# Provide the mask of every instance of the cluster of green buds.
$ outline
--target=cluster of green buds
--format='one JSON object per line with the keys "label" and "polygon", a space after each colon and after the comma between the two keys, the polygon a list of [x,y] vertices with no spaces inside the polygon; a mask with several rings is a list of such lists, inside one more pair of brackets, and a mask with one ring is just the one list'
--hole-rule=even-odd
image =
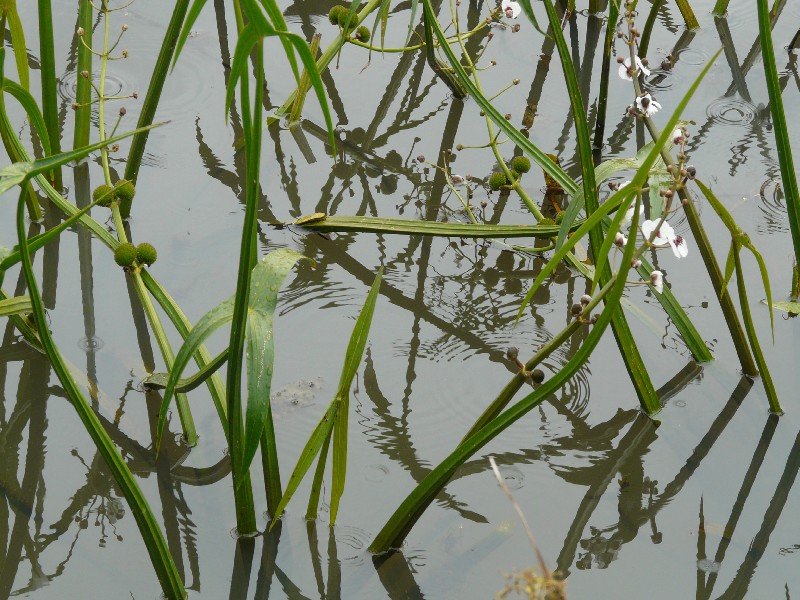
{"label": "cluster of green buds", "polygon": [[370,31],[366,26],[359,26],[359,18],[357,13],[352,13],[348,22],[348,16],[350,12],[348,8],[342,5],[336,5],[328,12],[329,20],[332,25],[338,25],[343,31],[347,25],[347,33],[352,35],[354,40],[364,43],[368,42],[371,36]]}
{"label": "cluster of green buds", "polygon": [[97,187],[93,192],[93,199],[98,205],[108,207],[114,202],[121,203],[130,203],[135,195],[135,186],[131,181],[123,179],[117,182],[113,187],[103,184]]}
{"label": "cluster of green buds", "polygon": [[501,171],[493,172],[489,178],[489,186],[492,191],[497,191],[508,185],[512,185],[522,174],[526,173],[530,170],[531,166],[530,160],[524,156],[517,156],[512,159],[510,166],[511,180],[506,176],[505,172]]}
{"label": "cluster of green buds", "polygon": [[145,242],[135,246],[131,243],[127,242],[119,245],[114,252],[114,259],[117,264],[127,270],[137,265],[140,267],[144,265],[151,266],[157,259],[157,251],[153,245]]}

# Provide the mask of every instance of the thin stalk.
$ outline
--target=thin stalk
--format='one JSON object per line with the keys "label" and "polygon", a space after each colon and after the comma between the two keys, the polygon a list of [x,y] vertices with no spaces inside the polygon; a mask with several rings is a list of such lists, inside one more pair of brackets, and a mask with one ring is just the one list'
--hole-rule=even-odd
{"label": "thin stalk", "polygon": [[613,1],[609,3],[609,13],[606,34],[604,43],[599,96],[597,106],[597,112],[593,142],[593,148],[596,154],[595,165],[599,163],[602,157],[602,151],[608,100],[608,93],[610,78],[611,52],[616,31],[616,24],[619,14],[619,5]]}

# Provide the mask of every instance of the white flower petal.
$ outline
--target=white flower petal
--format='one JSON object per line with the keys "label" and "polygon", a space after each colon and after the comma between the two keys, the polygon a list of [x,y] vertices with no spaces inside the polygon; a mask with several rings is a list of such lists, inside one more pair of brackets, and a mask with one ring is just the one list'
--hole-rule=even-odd
{"label": "white flower petal", "polygon": [[[629,72],[631,65],[630,57],[626,57],[619,67],[618,72],[620,78],[630,81],[632,78]],[[650,71],[644,65],[639,57],[637,56],[635,61],[637,70],[646,76],[650,76]]]}
{"label": "white flower petal", "polygon": [[675,236],[669,238],[669,244],[676,258],[680,259],[686,257],[688,254],[688,247],[685,239],[681,236]]}
{"label": "white flower petal", "polygon": [[661,271],[653,271],[650,276],[650,283],[657,293],[663,293],[663,275]]}
{"label": "white flower petal", "polygon": [[507,17],[516,19],[521,12],[521,7],[519,3],[513,0],[502,0],[501,7],[506,16]]}

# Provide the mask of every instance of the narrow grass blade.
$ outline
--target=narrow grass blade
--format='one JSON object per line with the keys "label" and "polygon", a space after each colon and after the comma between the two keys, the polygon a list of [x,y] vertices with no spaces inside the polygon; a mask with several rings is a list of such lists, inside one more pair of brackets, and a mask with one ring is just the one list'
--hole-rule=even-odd
{"label": "narrow grass blade", "polygon": [[318,509],[324,475],[330,443],[330,435],[326,439],[320,451],[312,485],[309,495],[309,500],[306,513],[306,520],[315,520],[318,515]]}
{"label": "narrow grass blade", "polygon": [[340,406],[336,414],[334,433],[332,463],[333,462],[330,513],[330,524],[334,525],[342,495],[344,491],[346,474],[347,446],[350,389],[362,360],[372,321],[382,278],[383,266],[378,272],[359,316],[354,327],[347,349],[336,398],[340,401]]}
{"label": "narrow grass blade", "polygon": [[[66,393],[98,450],[108,466],[136,521],[165,596],[169,599],[184,599],[186,594],[182,581],[157,521],[135,479],[107,433],[70,374],[50,334],[49,327],[39,327],[39,336],[43,347]],[[24,193],[23,188],[18,202],[16,224],[19,245],[22,256],[22,268],[29,290],[35,322],[44,324],[48,322],[35,278],[26,237]]]}
{"label": "narrow grass blade", "polygon": [[[151,124],[155,116],[173,55],[176,51],[176,43],[186,16],[190,0],[176,0],[168,26],[161,43],[161,47],[153,69],[137,123],[137,127],[143,127]],[[148,132],[144,131],[134,136],[130,148],[125,168],[125,179],[135,182],[138,178],[138,174],[148,137]],[[123,218],[130,216],[130,203],[124,203],[121,208]]]}
{"label": "narrow grass blade", "polygon": [[[777,393],[765,358],[761,349],[757,334],[752,318],[746,290],[746,285],[739,250],[736,246],[734,252],[735,267],[742,317],[754,357],[758,366],[771,411],[777,414],[783,414]],[[770,313],[772,313],[771,302],[770,305]]]}
{"label": "narrow grass blade", "polygon": [[13,315],[18,315],[30,313],[32,311],[32,307],[30,298],[26,296],[19,296],[0,301],[0,317],[5,317]]}
{"label": "narrow grass blade", "polygon": [[[42,111],[51,146],[50,153],[57,154],[61,152],[59,114],[55,60],[55,50],[51,0],[38,0],[39,50],[42,98]],[[52,182],[56,188],[60,189],[62,185],[61,169],[55,169],[52,174]]]}
{"label": "narrow grass blade", "polygon": [[109,138],[104,141],[94,143],[72,151],[30,162],[18,162],[0,169],[0,195],[26,180],[45,173],[56,167],[61,166],[70,162],[80,160],[92,152],[131,136],[143,129],[151,129],[164,123],[160,123],[144,128],[135,130]]}
{"label": "narrow grass blade", "polygon": [[206,0],[194,0],[189,8],[184,20],[177,39],[173,56],[171,68],[173,69],[178,60],[186,41],[191,33],[193,27],[196,21],[205,5]]}
{"label": "narrow grass blade", "polygon": [[46,156],[51,155],[51,148],[50,137],[42,115],[36,102],[30,93],[22,86],[8,79],[3,78],[2,85],[2,89],[10,94],[18,101],[25,111],[28,117],[31,127],[40,139]]}
{"label": "narrow grass blade", "polygon": [[[288,28],[280,8],[274,0],[260,0],[276,31],[281,32],[288,32]],[[300,74],[296,58],[291,44],[286,37],[280,36],[281,45],[283,45],[285,54],[289,62],[296,82],[299,82]],[[358,1],[354,3],[358,5]]]}
{"label": "narrow grass blade", "polygon": [[778,76],[770,23],[770,16],[767,0],[757,0],[760,41],[771,112],[778,156],[789,223],[792,235],[795,257],[795,262],[800,263],[800,195],[792,153],[789,131],[784,110],[780,84]]}
{"label": "narrow grass blade", "polygon": [[289,249],[278,249],[269,253],[253,270],[252,274],[247,319],[246,345],[247,351],[246,362],[248,398],[245,420],[245,436],[242,469],[248,469],[257,450],[260,439],[270,412],[270,394],[274,360],[273,321],[278,298],[278,292],[283,281],[296,262],[307,258],[297,252]]}
{"label": "narrow grass blade", "polygon": [[[351,216],[328,216],[318,212],[315,219],[295,223],[311,230],[321,232],[361,232],[406,235],[421,235],[472,238],[533,238],[542,239],[555,237],[559,230],[558,225],[501,225],[452,222],[424,221],[406,219]],[[573,230],[577,229],[585,221],[579,220],[573,224]]]}
{"label": "narrow grass blade", "polygon": [[[637,199],[636,195],[622,203],[612,219],[602,243],[594,258],[595,266],[595,270],[594,277],[592,281],[590,294],[594,293],[600,283],[602,273],[604,269],[598,267],[604,267],[607,265],[611,248],[615,243],[617,234],[620,230],[620,226],[627,210]],[[634,230],[630,236],[636,238],[636,233]]]}
{"label": "narrow grass blade", "polygon": [[542,29],[539,24],[534,13],[531,5],[530,0],[521,0],[520,4],[523,10],[530,21],[533,25],[537,32],[545,36],[548,36]]}
{"label": "narrow grass blade", "polygon": [[[330,524],[334,525],[345,483],[347,447],[347,425],[350,389],[362,359],[381,282],[383,269],[381,268],[376,276],[366,300],[354,327],[345,356],[345,360],[336,394],[309,438],[300,456],[279,504],[272,517],[270,528],[274,526],[297,489],[311,465],[323,447],[327,448],[334,433],[333,460],[333,479],[331,495]],[[319,481],[324,465],[318,465],[315,477],[315,484],[309,502],[309,511],[317,505],[320,488]]]}
{"label": "narrow grass blade", "polygon": [[[744,246],[753,254],[757,262],[765,292],[768,306],[772,307],[772,297],[767,268],[762,256],[752,243],[747,233],[742,230],[722,203],[715,195],[702,181],[695,179],[696,184],[717,214],[731,233],[732,241],[736,247],[732,249],[734,261],[739,246]],[[731,256],[729,255],[726,267],[725,284],[729,281],[731,274]],[[774,342],[774,315],[770,307],[770,320],[772,335]]]}
{"label": "narrow grass blade", "polygon": [[293,496],[311,465],[323,446],[329,444],[334,424],[335,412],[338,408],[338,404],[334,399],[310,436],[286,485],[283,495],[271,518],[270,529],[274,527],[283,513],[286,506]]}
{"label": "narrow grass blade", "polygon": [[[193,390],[201,385],[216,372],[227,360],[228,352],[227,348],[221,352],[194,375],[186,378],[180,378],[174,386],[174,393],[185,393]],[[169,383],[170,373],[153,373],[142,381],[142,385],[151,389],[165,389]]]}
{"label": "narrow grass blade", "polygon": [[419,0],[411,0],[410,5],[410,15],[408,29],[406,38],[404,46],[408,46],[415,29],[416,25],[416,16],[418,9]]}
{"label": "narrow grass blade", "polygon": [[16,0],[4,0],[0,7],[7,21],[11,39],[16,64],[21,86],[26,90],[30,89],[29,80],[30,80],[29,73],[27,48],[25,40],[24,29],[18,12]]}
{"label": "narrow grass blade", "polygon": [[[606,295],[606,305],[581,346],[564,366],[536,390],[518,402],[461,443],[451,454],[435,467],[399,506],[378,534],[368,549],[372,552],[379,553],[399,547],[415,523],[461,465],[498,435],[563,386],[587,361],[599,342],[611,320],[612,314],[622,295],[626,282],[624,276],[618,276]],[[635,240],[629,240],[623,253],[622,264],[629,264],[636,245]],[[634,215],[634,228],[638,215]]]}
{"label": "narrow grass blade", "polygon": [[156,447],[158,449],[163,432],[170,403],[181,375],[192,356],[208,337],[218,329],[232,320],[233,312],[233,298],[229,298],[213,308],[200,318],[190,332],[175,357],[170,375],[166,385],[158,420],[156,435]]}

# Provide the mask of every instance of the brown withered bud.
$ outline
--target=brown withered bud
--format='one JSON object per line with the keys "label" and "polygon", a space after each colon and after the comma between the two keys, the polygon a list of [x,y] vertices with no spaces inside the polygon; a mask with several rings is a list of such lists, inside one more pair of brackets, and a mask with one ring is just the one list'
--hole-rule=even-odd
{"label": "brown withered bud", "polygon": [[118,152],[120,148],[119,144],[116,144],[116,143],[112,145],[110,149],[111,152]]}
{"label": "brown withered bud", "polygon": [[71,106],[74,111],[76,111],[80,108],[80,104],[76,102],[74,104],[73,102]]}
{"label": "brown withered bud", "polygon": [[521,28],[521,27],[519,24],[515,24],[512,28],[512,32],[515,33],[519,32]]}
{"label": "brown withered bud", "polygon": [[132,94],[132,98],[134,99],[138,99],[139,95],[138,92],[133,92]]}
{"label": "brown withered bud", "polygon": [[511,361],[515,361],[517,360],[519,351],[517,347],[509,347],[506,352],[506,358]]}
{"label": "brown withered bud", "polygon": [[423,155],[419,155],[416,160],[420,163],[424,163],[425,161],[425,156]]}
{"label": "brown withered bud", "polygon": [[488,204],[486,200],[482,200],[480,203],[481,208],[485,208],[489,205]]}
{"label": "brown withered bud", "polygon": [[531,380],[536,383],[542,383],[544,379],[544,372],[540,369],[534,369],[531,373]]}
{"label": "brown withered bud", "polygon": [[84,28],[80,27],[77,30],[77,34],[79,37],[83,37],[85,33],[85,32]]}
{"label": "brown withered bud", "polygon": [[504,116],[504,118],[507,120],[511,120],[512,116],[510,113],[509,113]]}
{"label": "brown withered bud", "polygon": [[127,49],[123,49],[122,53],[122,57],[125,58],[129,57],[128,56],[128,51]]}
{"label": "brown withered bud", "polygon": [[82,70],[80,74],[84,79],[88,79],[89,77],[89,72],[86,70]]}
{"label": "brown withered bud", "polygon": [[695,179],[696,175],[696,169],[694,166],[690,165],[686,167],[686,169],[687,177],[692,180]]}
{"label": "brown withered bud", "polygon": [[125,107],[121,107],[119,111],[119,115],[120,117],[124,117],[126,115],[126,111],[127,112]]}
{"label": "brown withered bud", "polygon": [[624,57],[620,55],[618,56],[617,57],[616,62],[619,64],[623,64],[624,62]]}
{"label": "brown withered bud", "polygon": [[571,308],[571,314],[576,317],[582,313],[583,309],[582,305],[580,304],[574,304]]}
{"label": "brown withered bud", "polygon": [[127,24],[123,24],[121,28],[123,32],[127,31],[128,27],[128,25]]}
{"label": "brown withered bud", "polygon": [[520,81],[518,78],[516,78],[512,81],[513,85],[519,85]]}

